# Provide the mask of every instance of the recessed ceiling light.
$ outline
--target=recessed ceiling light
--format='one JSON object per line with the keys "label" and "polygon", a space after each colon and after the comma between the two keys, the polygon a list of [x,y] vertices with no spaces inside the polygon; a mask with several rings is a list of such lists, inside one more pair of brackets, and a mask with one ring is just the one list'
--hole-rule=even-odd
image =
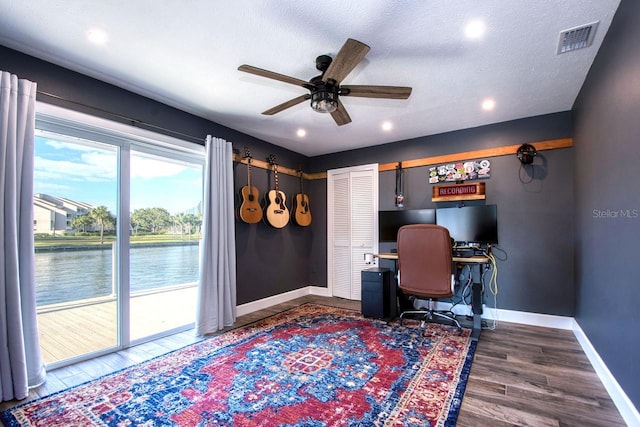
{"label": "recessed ceiling light", "polygon": [[479,20],[475,20],[470,22],[469,22],[465,28],[465,34],[468,38],[475,39],[482,37],[484,35],[486,28],[484,22]]}
{"label": "recessed ceiling light", "polygon": [[482,109],[486,111],[490,111],[494,109],[495,107],[495,101],[489,97],[482,102]]}
{"label": "recessed ceiling light", "polygon": [[393,124],[389,121],[384,121],[381,126],[384,131],[388,131],[392,130],[393,126]]}
{"label": "recessed ceiling light", "polygon": [[298,129],[296,133],[298,137],[302,138],[306,136],[306,130],[302,129]]}
{"label": "recessed ceiling light", "polygon": [[107,33],[103,30],[102,29],[94,28],[95,29],[90,29],[87,33],[87,37],[90,42],[97,45],[104,45],[108,41],[108,37]]}

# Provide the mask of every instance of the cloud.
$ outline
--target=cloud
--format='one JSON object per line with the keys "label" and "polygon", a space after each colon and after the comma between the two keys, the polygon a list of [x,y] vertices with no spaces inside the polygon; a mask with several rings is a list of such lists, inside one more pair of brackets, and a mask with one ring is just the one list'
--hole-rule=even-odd
{"label": "cloud", "polygon": [[38,181],[45,180],[59,181],[92,182],[105,182],[115,180],[117,175],[115,155],[111,153],[87,153],[80,156],[80,161],[66,160],[53,160],[37,156],[34,160],[35,176]]}
{"label": "cloud", "polygon": [[152,179],[160,177],[169,177],[178,175],[184,171],[187,167],[176,163],[144,157],[137,156],[131,156],[131,169],[130,173],[132,178]]}
{"label": "cloud", "polygon": [[[60,141],[58,140],[48,139],[43,141],[46,145],[57,150],[61,150],[65,149],[75,151],[96,151],[96,147],[79,143],[75,143]],[[115,152],[115,146],[114,149]]]}
{"label": "cloud", "polygon": [[56,194],[65,194],[72,190],[68,185],[54,183],[49,180],[41,180],[36,187],[34,187],[35,193]]}
{"label": "cloud", "polygon": [[[68,197],[72,199],[85,201],[94,205],[109,204],[100,200],[109,196],[103,192],[115,191],[117,180],[117,147],[89,143],[38,139],[36,147],[35,168],[35,188],[37,192]],[[202,170],[200,165],[193,165],[185,161],[132,150],[130,160],[131,207],[147,207],[168,204],[171,211],[192,208],[201,200]]]}
{"label": "cloud", "polygon": [[[47,140],[43,143],[57,151],[55,156],[35,156],[35,163],[36,179],[81,181],[86,182],[100,182],[116,180],[117,176],[116,152],[99,149],[86,145],[53,140]],[[189,167],[169,159],[165,160],[132,154],[131,159],[131,178],[152,179],[162,177],[172,177],[180,174]]]}

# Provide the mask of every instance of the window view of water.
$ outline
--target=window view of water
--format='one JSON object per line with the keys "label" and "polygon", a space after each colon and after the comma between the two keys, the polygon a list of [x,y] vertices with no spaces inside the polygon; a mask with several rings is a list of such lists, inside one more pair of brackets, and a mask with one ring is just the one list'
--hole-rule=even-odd
{"label": "window view of water", "polygon": [[[61,303],[96,297],[108,296],[112,294],[113,256],[111,248],[100,250],[56,251],[36,252],[35,257],[36,298],[38,306]],[[131,293],[140,291],[195,282],[198,281],[199,245],[188,245],[138,247],[132,246],[130,251]]]}

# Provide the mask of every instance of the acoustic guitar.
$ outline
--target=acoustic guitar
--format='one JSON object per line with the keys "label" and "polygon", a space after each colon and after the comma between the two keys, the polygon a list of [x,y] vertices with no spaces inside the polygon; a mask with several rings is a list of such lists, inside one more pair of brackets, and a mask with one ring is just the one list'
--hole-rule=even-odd
{"label": "acoustic guitar", "polygon": [[305,227],[310,225],[312,220],[311,213],[309,205],[309,199],[308,195],[304,193],[303,186],[303,176],[302,171],[299,171],[300,181],[300,192],[294,197],[293,202],[293,213],[292,218],[295,223],[299,226]]}
{"label": "acoustic guitar", "polygon": [[290,218],[290,214],[286,204],[286,194],[279,189],[278,172],[278,165],[273,154],[269,156],[269,163],[273,166],[275,188],[269,191],[265,196],[267,205],[265,209],[265,219],[268,224],[276,228],[284,228],[288,223]]}
{"label": "acoustic guitar", "polygon": [[241,192],[242,202],[239,208],[239,215],[242,220],[247,223],[252,224],[259,222],[262,218],[263,212],[259,202],[259,192],[257,188],[252,185],[251,172],[251,164],[252,158],[250,154],[249,149],[245,146],[245,153],[244,157],[247,161],[247,185],[241,188]]}

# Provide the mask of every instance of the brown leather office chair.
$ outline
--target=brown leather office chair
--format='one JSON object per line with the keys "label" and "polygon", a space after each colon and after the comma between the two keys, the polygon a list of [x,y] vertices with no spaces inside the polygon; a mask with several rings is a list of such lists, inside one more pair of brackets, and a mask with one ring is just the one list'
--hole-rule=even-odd
{"label": "brown leather office chair", "polygon": [[429,300],[429,310],[410,310],[402,312],[400,316],[401,325],[405,317],[418,317],[421,322],[421,327],[425,326],[426,322],[436,317],[447,319],[461,329],[460,325],[453,313],[433,310],[434,299],[441,298],[448,298],[453,296],[452,281],[452,249],[449,231],[444,227],[432,224],[415,224],[403,226],[399,229],[397,237],[399,287],[406,295]]}

